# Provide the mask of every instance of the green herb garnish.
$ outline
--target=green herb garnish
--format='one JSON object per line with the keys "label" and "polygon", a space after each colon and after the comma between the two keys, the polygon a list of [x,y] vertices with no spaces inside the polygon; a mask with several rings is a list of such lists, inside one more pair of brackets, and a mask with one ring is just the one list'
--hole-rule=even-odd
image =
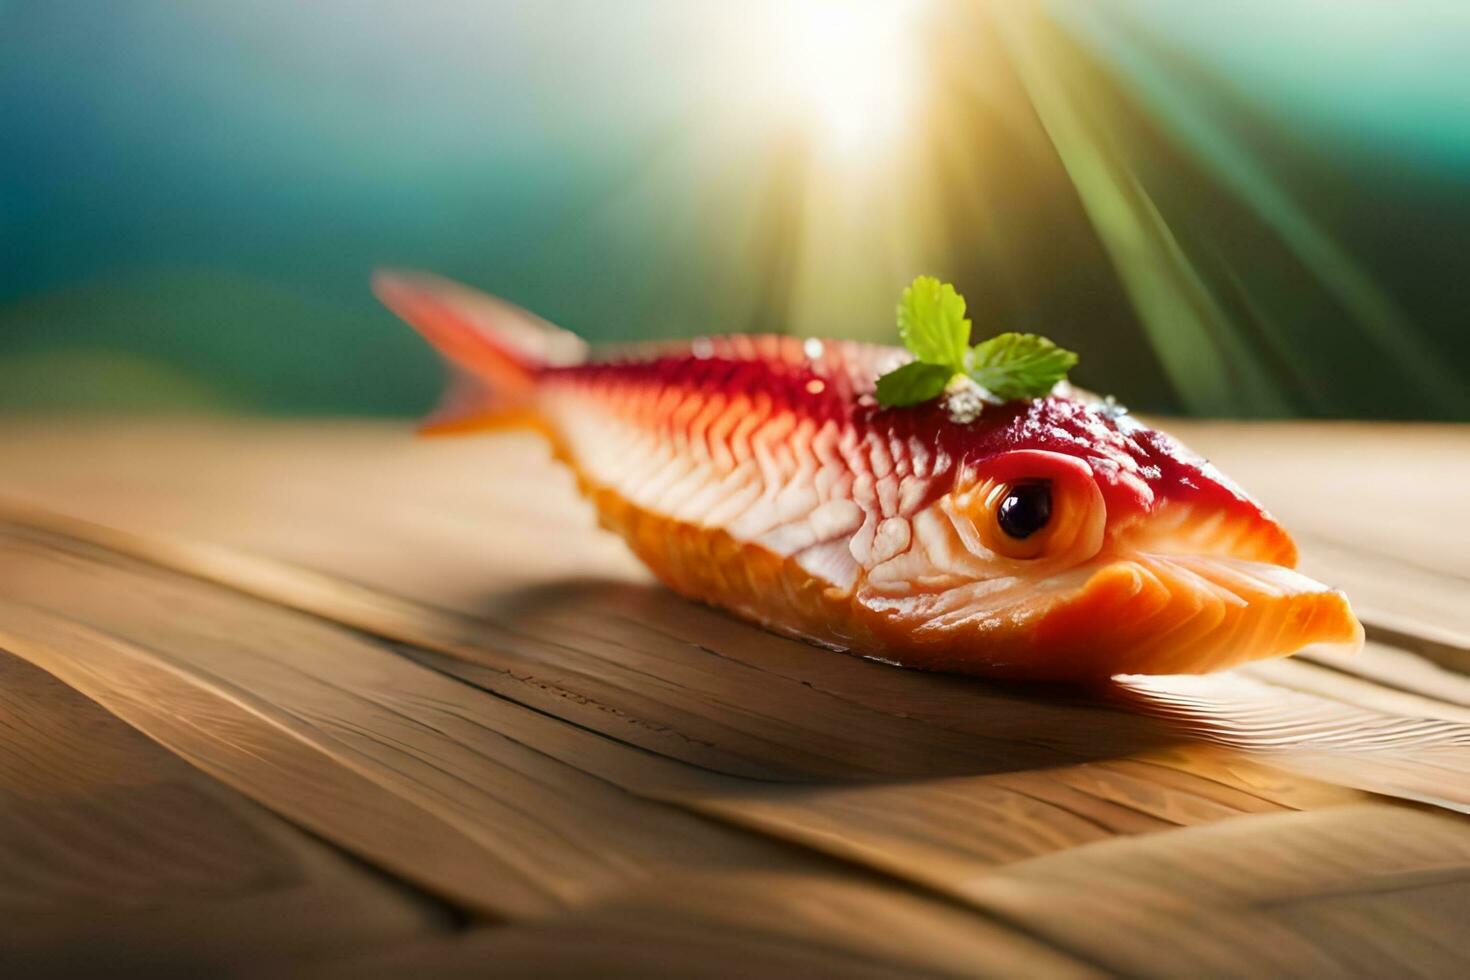
{"label": "green herb garnish", "polygon": [[970,346],[971,322],[965,317],[966,303],[950,284],[920,275],[904,291],[897,311],[900,336],[915,360],[877,378],[878,403],[889,408],[919,404],[941,396],[958,375],[967,378],[995,400],[1004,401],[1045,396],[1077,362],[1077,355],[1038,335],[1007,332]]}

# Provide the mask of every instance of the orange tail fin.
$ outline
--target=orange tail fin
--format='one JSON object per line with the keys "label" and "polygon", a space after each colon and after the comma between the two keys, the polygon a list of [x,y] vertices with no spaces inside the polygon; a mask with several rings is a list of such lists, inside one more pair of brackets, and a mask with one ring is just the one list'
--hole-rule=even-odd
{"label": "orange tail fin", "polygon": [[537,424],[529,405],[539,371],[546,367],[577,363],[586,358],[586,346],[579,338],[515,306],[450,281],[424,273],[381,270],[373,274],[372,287],[379,300],[418,331],[445,358],[451,369],[451,379],[439,407],[421,425],[425,434],[461,433],[511,425]]}

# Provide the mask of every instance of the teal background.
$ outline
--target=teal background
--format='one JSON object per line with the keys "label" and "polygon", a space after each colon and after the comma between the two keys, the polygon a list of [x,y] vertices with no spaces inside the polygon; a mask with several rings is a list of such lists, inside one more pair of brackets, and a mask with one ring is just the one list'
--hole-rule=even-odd
{"label": "teal background", "polygon": [[376,264],[426,267],[506,296],[595,340],[748,329],[893,339],[891,304],[854,302],[859,287],[892,296],[919,271],[950,277],[969,298],[977,329],[1036,329],[1083,353],[1077,379],[1140,408],[1218,415],[1470,418],[1470,3],[1299,0],[1067,2],[937,4],[927,41],[925,113],[905,139],[934,152],[922,177],[939,213],[858,214],[875,237],[924,223],[926,261],[828,277],[794,315],[792,264],[819,261],[823,242],[802,238],[803,202],[820,180],[811,134],[730,122],[726,97],[761,66],[717,51],[730,6],[696,0],[464,2],[0,0],[0,409],[410,414],[427,408],[440,381],[436,360],[367,293],[367,275]]}

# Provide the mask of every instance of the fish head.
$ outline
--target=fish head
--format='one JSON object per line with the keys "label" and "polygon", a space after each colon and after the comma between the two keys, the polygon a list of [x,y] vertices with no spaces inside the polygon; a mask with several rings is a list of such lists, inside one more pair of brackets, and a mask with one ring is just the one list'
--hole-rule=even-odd
{"label": "fish head", "polygon": [[955,426],[942,432],[938,450],[953,459],[953,480],[910,518],[910,547],[867,570],[862,601],[887,628],[898,628],[932,656],[932,667],[1045,679],[1090,680],[1120,674],[1205,673],[1254,659],[1289,654],[1313,643],[1361,645],[1362,629],[1343,594],[1294,571],[1298,552],[1290,535],[1264,508],[1205,460],[1172,438],[1104,405],[1063,396],[1005,407],[983,425]]}

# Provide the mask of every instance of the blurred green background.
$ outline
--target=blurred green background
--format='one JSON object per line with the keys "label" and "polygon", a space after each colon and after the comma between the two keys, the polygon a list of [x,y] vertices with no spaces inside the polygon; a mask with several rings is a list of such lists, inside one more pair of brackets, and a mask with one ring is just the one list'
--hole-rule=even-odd
{"label": "blurred green background", "polygon": [[503,295],[594,340],[764,329],[891,340],[897,291],[920,271],[951,279],[968,296],[977,331],[1033,329],[1083,353],[1075,379],[1144,409],[1216,415],[1470,419],[1470,3],[1421,0],[1244,0],[1214,4],[1161,0],[787,0],[478,0],[127,0],[0,0],[0,410],[176,410],[406,414],[427,408],[440,382],[435,358],[368,295],[368,272],[379,263],[428,268]]}

